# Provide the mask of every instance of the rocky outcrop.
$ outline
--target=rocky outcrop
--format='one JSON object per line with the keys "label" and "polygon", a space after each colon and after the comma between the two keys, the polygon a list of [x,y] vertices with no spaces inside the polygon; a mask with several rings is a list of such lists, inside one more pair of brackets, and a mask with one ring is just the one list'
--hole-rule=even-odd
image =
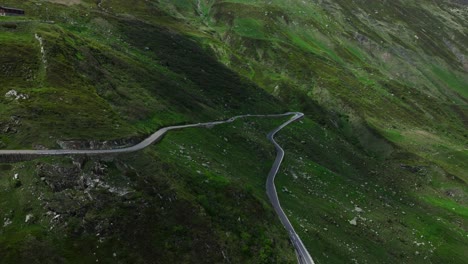
{"label": "rocky outcrop", "polygon": [[62,149],[82,149],[89,150],[112,149],[117,149],[124,148],[135,145],[142,140],[139,138],[129,138],[127,139],[123,139],[104,141],[93,140],[89,141],[82,141],[76,140],[64,141],[58,140],[57,143]]}

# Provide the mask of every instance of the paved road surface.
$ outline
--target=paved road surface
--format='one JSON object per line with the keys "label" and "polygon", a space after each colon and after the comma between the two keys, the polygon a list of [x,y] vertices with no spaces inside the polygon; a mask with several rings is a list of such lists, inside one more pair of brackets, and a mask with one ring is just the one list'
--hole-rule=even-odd
{"label": "paved road surface", "polygon": [[93,150],[81,150],[67,149],[45,150],[0,150],[0,155],[26,155],[43,156],[66,155],[96,155],[111,154],[126,153],[135,152],[141,150],[158,141],[169,131],[195,127],[211,127],[216,125],[234,122],[236,119],[248,117],[281,117],[296,114],[288,112],[284,114],[264,115],[246,115],[236,116],[231,118],[227,120],[193,124],[174,126],[165,127],[160,129],[141,142],[135,145],[130,147],[113,149]]}
{"label": "paved road surface", "polygon": [[284,156],[284,151],[274,139],[275,134],[285,127],[303,116],[303,113],[293,112],[289,112],[284,114],[262,115],[246,115],[236,116],[223,121],[218,121],[185,125],[173,126],[162,128],[157,131],[141,142],[133,146],[124,148],[100,150],[74,150],[68,149],[46,150],[0,150],[0,155],[5,156],[43,156],[66,155],[99,155],[110,154],[127,153],[139,151],[160,140],[168,131],[194,127],[211,127],[216,125],[234,122],[236,119],[250,117],[281,117],[293,115],[293,117],[268,134],[268,139],[274,144],[277,151],[277,156],[269,174],[266,185],[267,194],[279,218],[289,234],[291,241],[295,248],[299,264],[314,264],[313,260],[285,214],[281,208],[274,183],[275,177],[278,171]]}
{"label": "paved road surface", "polygon": [[315,264],[311,256],[298,235],[295,231],[294,228],[287,217],[282,208],[279,201],[274,181],[277,174],[280,166],[284,157],[284,151],[278,143],[274,140],[274,136],[282,129],[291,123],[303,117],[303,113],[292,113],[295,115],[293,117],[269,133],[267,137],[275,146],[277,153],[277,155],[273,165],[268,175],[266,186],[267,194],[280,220],[285,228],[288,232],[291,240],[295,248],[297,257],[300,264]]}

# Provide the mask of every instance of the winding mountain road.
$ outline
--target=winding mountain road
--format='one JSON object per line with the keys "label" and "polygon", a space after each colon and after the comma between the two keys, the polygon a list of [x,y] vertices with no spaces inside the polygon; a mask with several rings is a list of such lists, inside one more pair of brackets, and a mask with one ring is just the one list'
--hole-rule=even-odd
{"label": "winding mountain road", "polygon": [[289,234],[292,243],[295,249],[299,264],[315,264],[312,258],[281,207],[274,182],[280,166],[284,157],[284,151],[278,143],[274,140],[274,136],[282,129],[291,123],[305,116],[299,112],[288,112],[283,114],[259,115],[242,115],[233,117],[223,121],[218,121],[202,123],[166,127],[160,129],[136,145],[124,148],[96,150],[76,150],[68,149],[46,150],[0,150],[0,156],[48,156],[71,155],[97,155],[114,154],[135,152],[141,150],[162,139],[165,134],[169,131],[187,128],[202,127],[211,127],[217,125],[234,122],[236,119],[251,117],[283,117],[293,115],[290,119],[269,133],[267,137],[274,145],[277,152],[276,158],[268,175],[266,186],[266,192],[281,222]]}
{"label": "winding mountain road", "polygon": [[284,212],[280,204],[275,185],[274,181],[284,157],[284,151],[279,144],[275,141],[274,136],[282,129],[291,123],[303,117],[303,113],[295,112],[293,117],[269,133],[267,137],[274,145],[277,152],[277,155],[272,167],[268,175],[266,186],[266,189],[268,197],[283,225],[288,232],[291,240],[295,248],[297,257],[300,264],[314,264],[314,262],[306,247],[305,246]]}

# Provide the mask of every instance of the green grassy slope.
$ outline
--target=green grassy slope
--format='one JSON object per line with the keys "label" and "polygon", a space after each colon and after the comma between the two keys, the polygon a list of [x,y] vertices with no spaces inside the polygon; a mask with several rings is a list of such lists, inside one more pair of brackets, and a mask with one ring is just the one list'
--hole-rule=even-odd
{"label": "green grassy slope", "polygon": [[[115,140],[113,144],[131,142],[152,132],[164,125],[220,119],[243,113],[272,113],[286,110],[276,99],[218,62],[212,52],[203,49],[192,38],[163,27],[76,6],[68,8],[58,5],[23,3],[29,14],[28,21],[23,22],[7,17],[0,20],[1,46],[1,147],[5,149],[57,147],[72,139],[76,147],[96,146],[101,141]],[[207,171],[200,175],[191,168],[180,167],[179,159],[170,155],[174,146],[169,145],[133,155],[101,160],[47,159],[1,166],[2,192],[0,263],[50,262],[55,263],[95,262],[146,263],[151,260],[160,263],[209,263],[227,260],[237,262],[289,263],[295,259],[287,237],[262,195],[254,194],[237,179],[225,180],[223,174]],[[261,137],[278,122],[271,121],[252,128],[250,133],[236,139],[241,143]],[[54,23],[41,22],[46,6]],[[244,176],[267,173],[254,167]],[[237,154],[250,152],[245,145],[234,148]],[[13,90],[24,97],[2,96]],[[194,137],[184,139],[184,144],[193,143]],[[211,131],[197,131],[200,138]],[[43,40],[41,45],[35,34]]]}
{"label": "green grassy slope", "polygon": [[[0,248],[3,263],[36,261],[51,263],[80,263],[97,261],[107,263],[170,263],[208,263],[228,261],[239,263],[251,262],[260,263],[292,263],[295,258],[287,237],[260,190],[268,170],[268,160],[272,159],[273,155],[264,156],[269,146],[260,130],[269,129],[279,121],[271,122],[236,122],[232,126],[203,131],[197,129],[168,135],[161,144],[139,153],[104,159],[88,158],[55,158],[2,166],[1,179],[2,214],[10,223],[3,227]],[[215,153],[223,153],[218,161],[231,162],[228,166],[217,167],[210,158]],[[252,153],[238,161],[239,166],[231,161],[239,158],[239,153]],[[214,144],[207,149],[203,148],[208,138]],[[257,144],[247,143],[246,139],[256,139]],[[258,159],[264,162],[265,166],[258,166]],[[19,181],[11,178],[18,172]],[[25,221],[27,215],[31,215],[31,220]],[[255,179],[255,187],[249,179]],[[226,143],[232,141],[240,144]]]}
{"label": "green grassy slope", "polygon": [[[207,120],[249,111],[260,112],[276,111],[274,98],[237,75],[216,61],[213,54],[201,49],[193,40],[162,27],[124,18],[117,18],[98,12],[84,15],[85,11],[78,8],[81,13],[75,14],[76,9],[65,10],[66,19],[72,20],[76,19],[81,22],[48,24],[37,21],[21,23],[7,23],[2,29],[2,62],[5,68],[2,72],[2,94],[14,90],[27,96],[27,100],[2,99],[3,122],[7,123],[10,116],[15,115],[21,118],[21,126],[39,128],[48,134],[33,140],[52,147],[55,139],[85,139],[94,138],[100,140],[130,137],[155,130],[158,126],[182,122]],[[14,138],[22,143],[5,142],[11,148],[28,146],[31,135],[22,136],[20,131]],[[46,61],[41,62],[41,46],[34,38],[35,33],[42,38]],[[54,5],[49,13],[55,14],[63,9]],[[60,115],[69,117],[60,119]]]}
{"label": "green grassy slope", "polygon": [[[0,17],[0,148],[58,147],[61,140],[95,141],[114,140],[127,143],[138,139],[164,125],[220,119],[240,113],[266,113],[301,110],[307,117],[282,131],[278,137],[287,154],[277,184],[282,205],[317,263],[427,263],[464,263],[467,256],[467,142],[468,16],[466,4],[454,1],[420,2],[402,0],[389,2],[330,0],[315,2],[293,0],[283,1],[218,1],[214,0],[142,1],[105,0],[99,7],[94,0],[69,6],[35,1],[4,1],[6,5],[25,8],[29,16],[24,18]],[[281,121],[251,119],[207,130],[195,129],[169,134],[160,144],[141,153],[98,160],[47,159],[1,166],[2,207],[0,219],[13,222],[1,228],[0,259],[30,261],[30,250],[42,252],[38,259],[49,259],[56,263],[71,262],[79,255],[89,262],[172,262],[294,263],[294,253],[264,194],[264,181],[273,157],[273,150],[263,135]],[[25,95],[25,99],[2,96],[10,90]],[[45,57],[35,34],[42,38]],[[15,173],[20,173],[20,181],[11,180]],[[27,214],[35,216],[25,224]]]}

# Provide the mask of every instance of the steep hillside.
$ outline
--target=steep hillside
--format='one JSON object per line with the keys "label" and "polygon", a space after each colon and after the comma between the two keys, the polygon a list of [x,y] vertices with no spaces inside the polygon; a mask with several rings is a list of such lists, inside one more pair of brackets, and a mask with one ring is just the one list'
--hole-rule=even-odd
{"label": "steep hillside", "polygon": [[[466,263],[468,248],[468,162],[468,7],[466,1],[408,1],[328,0],[316,1],[198,0],[158,1],[90,0],[22,1],[4,0],[2,4],[26,9],[26,17],[0,17],[0,149],[101,148],[133,144],[164,125],[222,119],[238,114],[277,113],[294,110],[305,112],[306,118],[282,131],[278,137],[287,154],[276,184],[282,204],[316,263]],[[66,157],[0,164],[0,262],[109,263],[295,263],[295,256],[287,235],[268,202],[263,185],[275,154],[264,135],[283,120],[250,118],[210,129],[191,129],[169,134],[161,143],[139,153],[107,157]]]}

